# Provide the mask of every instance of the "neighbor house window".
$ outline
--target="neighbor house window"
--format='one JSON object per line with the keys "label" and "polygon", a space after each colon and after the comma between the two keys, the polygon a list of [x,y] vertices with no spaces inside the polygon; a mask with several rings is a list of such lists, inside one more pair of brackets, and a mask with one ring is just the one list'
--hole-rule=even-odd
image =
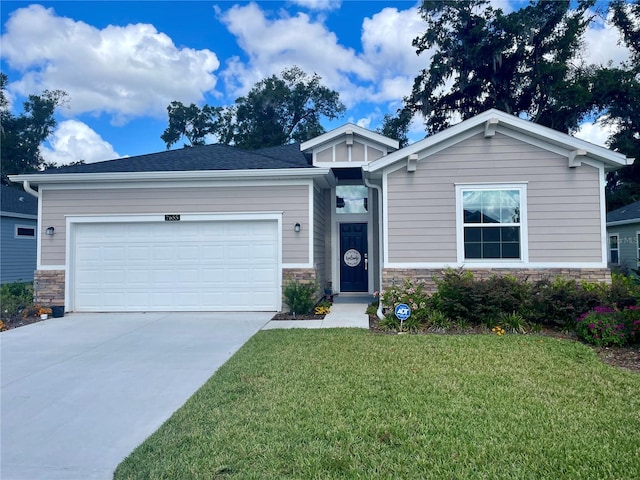
{"label": "neighbor house window", "polygon": [[619,234],[610,234],[609,237],[609,262],[612,264],[619,264]]}
{"label": "neighbor house window", "polygon": [[459,234],[458,245],[460,255],[464,261],[525,260],[524,250],[524,217],[526,198],[526,185],[506,185],[504,186],[457,186],[458,212],[458,230]]}
{"label": "neighbor house window", "polygon": [[15,232],[15,237],[18,238],[35,238],[35,227],[16,225]]}

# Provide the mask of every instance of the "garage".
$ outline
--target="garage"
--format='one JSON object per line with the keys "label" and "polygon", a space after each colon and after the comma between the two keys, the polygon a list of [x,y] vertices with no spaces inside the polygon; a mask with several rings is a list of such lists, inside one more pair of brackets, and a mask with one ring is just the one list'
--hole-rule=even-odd
{"label": "garage", "polygon": [[74,223],[72,229],[72,274],[70,279],[71,303],[75,311],[94,312],[138,311],[274,311],[279,310],[281,273],[278,220],[199,220],[185,221],[176,216],[168,221],[145,221]]}

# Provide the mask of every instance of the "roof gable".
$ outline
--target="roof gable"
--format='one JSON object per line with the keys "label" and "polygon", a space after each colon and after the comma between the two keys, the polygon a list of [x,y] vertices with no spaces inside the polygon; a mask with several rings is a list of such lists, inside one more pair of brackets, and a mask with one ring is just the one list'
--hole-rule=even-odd
{"label": "roof gable", "polygon": [[539,147],[567,157],[568,167],[579,166],[584,159],[595,160],[602,163],[607,170],[613,170],[633,163],[633,159],[628,159],[622,154],[517,117],[495,109],[491,109],[476,116],[388,155],[364,167],[366,171],[375,172],[381,170],[397,162],[406,162],[409,168],[415,168],[415,163],[419,160],[425,158],[482,132],[486,138],[490,139],[497,132],[510,136]]}

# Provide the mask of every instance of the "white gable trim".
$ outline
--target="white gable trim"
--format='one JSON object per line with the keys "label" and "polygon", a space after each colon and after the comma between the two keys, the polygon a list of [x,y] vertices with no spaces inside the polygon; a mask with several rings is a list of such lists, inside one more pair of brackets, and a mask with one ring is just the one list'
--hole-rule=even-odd
{"label": "white gable trim", "polygon": [[491,109],[474,117],[390,154],[383,158],[373,162],[365,170],[372,172],[387,168],[396,162],[406,159],[409,155],[417,153],[423,158],[441,150],[438,146],[443,144],[449,146],[456,144],[471,136],[481,132],[486,136],[487,141],[491,141],[494,127],[497,132],[502,133],[565,156],[569,158],[570,151],[585,151],[587,157],[600,162],[613,169],[632,164],[633,160],[619,153],[517,117],[495,109]]}
{"label": "white gable trim", "polygon": [[394,150],[399,149],[399,142],[375,132],[371,131],[352,123],[348,123],[337,128],[305,142],[300,145],[301,151],[305,152],[311,150],[320,145],[344,138],[346,139],[347,135],[353,136],[354,135],[367,139],[375,143],[384,145]]}

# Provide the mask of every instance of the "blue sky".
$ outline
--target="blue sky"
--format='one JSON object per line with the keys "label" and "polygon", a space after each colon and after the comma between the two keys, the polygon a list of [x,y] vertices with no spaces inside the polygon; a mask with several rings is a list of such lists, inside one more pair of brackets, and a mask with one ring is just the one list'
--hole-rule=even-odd
{"label": "blue sky", "polygon": [[[349,120],[371,130],[379,126],[384,114],[396,111],[420,69],[429,67],[429,52],[417,57],[410,41],[425,30],[414,1],[295,0],[286,2],[184,1],[70,1],[30,2],[2,1],[0,65],[11,81],[8,92],[13,105],[19,108],[26,95],[48,89],[60,89],[69,93],[69,103],[57,112],[58,128],[42,151],[47,160],[62,164],[81,159],[91,162],[164,150],[160,136],[167,124],[166,106],[173,100],[196,104],[228,105],[263,78],[293,65],[322,76],[324,84],[338,91],[348,110],[340,120],[325,124],[327,130]],[[601,20],[587,33],[585,60],[598,63],[619,62],[628,57],[625,49],[617,45],[618,33]],[[603,142],[608,131],[603,126],[586,124],[579,135],[598,144]],[[492,0],[493,4],[509,11],[522,2]],[[413,139],[423,137],[420,121],[415,120]]]}

